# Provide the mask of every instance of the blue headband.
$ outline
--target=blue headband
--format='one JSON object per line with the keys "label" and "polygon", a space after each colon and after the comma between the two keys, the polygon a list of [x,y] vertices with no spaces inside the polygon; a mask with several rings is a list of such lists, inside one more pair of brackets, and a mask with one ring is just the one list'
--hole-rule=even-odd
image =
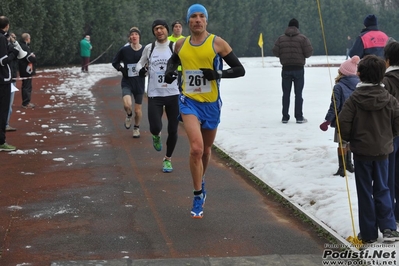
{"label": "blue headband", "polygon": [[195,13],[199,12],[204,14],[206,18],[207,22],[208,20],[208,13],[206,9],[203,5],[199,4],[192,4],[194,5],[190,6],[187,12],[187,23],[188,23],[191,16]]}

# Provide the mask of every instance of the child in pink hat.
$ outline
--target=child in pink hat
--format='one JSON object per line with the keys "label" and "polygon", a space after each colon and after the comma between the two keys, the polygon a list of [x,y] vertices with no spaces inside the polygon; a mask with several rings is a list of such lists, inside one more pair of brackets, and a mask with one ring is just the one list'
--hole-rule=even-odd
{"label": "child in pink hat", "polygon": [[342,147],[340,144],[340,139],[338,133],[338,129],[336,120],[336,116],[341,110],[345,101],[353,92],[360,81],[357,75],[357,65],[361,59],[357,56],[353,56],[353,57],[343,62],[340,66],[338,70],[338,75],[335,79],[335,83],[333,90],[333,94],[331,98],[331,103],[328,111],[325,117],[325,121],[319,126],[322,131],[327,131],[329,126],[336,128],[334,134],[334,142],[338,143],[338,150],[337,148],[338,160],[339,166],[337,172],[333,175],[339,175],[343,177],[345,176],[344,165],[343,166],[344,161],[347,170],[352,173],[354,172],[354,167],[352,163],[351,154],[349,144],[342,140]]}

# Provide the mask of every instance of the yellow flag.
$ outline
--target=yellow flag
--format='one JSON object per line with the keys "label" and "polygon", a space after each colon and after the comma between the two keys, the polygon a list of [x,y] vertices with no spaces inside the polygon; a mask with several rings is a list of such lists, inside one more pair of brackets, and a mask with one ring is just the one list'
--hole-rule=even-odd
{"label": "yellow flag", "polygon": [[261,32],[260,34],[258,44],[261,49],[263,46],[263,37]]}

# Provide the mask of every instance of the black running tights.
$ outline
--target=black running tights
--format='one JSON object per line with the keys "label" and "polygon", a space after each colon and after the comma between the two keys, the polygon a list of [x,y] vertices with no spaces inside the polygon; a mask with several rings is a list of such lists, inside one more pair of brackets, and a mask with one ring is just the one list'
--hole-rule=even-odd
{"label": "black running tights", "polygon": [[166,142],[166,156],[171,157],[175,148],[177,142],[178,136],[178,127],[179,123],[178,119],[179,111],[179,106],[178,99],[179,95],[172,95],[174,96],[158,97],[148,97],[148,118],[150,126],[150,131],[152,135],[159,135],[162,129],[162,117],[165,110],[168,121],[168,128],[167,126],[168,136]]}

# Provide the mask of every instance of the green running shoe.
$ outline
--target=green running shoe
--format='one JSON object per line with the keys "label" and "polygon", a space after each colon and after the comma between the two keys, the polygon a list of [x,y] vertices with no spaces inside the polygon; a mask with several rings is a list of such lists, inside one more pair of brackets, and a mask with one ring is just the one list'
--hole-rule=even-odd
{"label": "green running shoe", "polygon": [[153,146],[156,151],[160,151],[162,150],[162,146],[161,137],[159,136],[152,135],[154,136],[152,136],[153,140]]}
{"label": "green running shoe", "polygon": [[15,151],[16,149],[16,147],[8,144],[7,143],[3,143],[5,144],[0,145],[0,151]]}
{"label": "green running shoe", "polygon": [[164,159],[163,162],[163,172],[165,173],[169,173],[173,171],[173,168],[170,160]]}

